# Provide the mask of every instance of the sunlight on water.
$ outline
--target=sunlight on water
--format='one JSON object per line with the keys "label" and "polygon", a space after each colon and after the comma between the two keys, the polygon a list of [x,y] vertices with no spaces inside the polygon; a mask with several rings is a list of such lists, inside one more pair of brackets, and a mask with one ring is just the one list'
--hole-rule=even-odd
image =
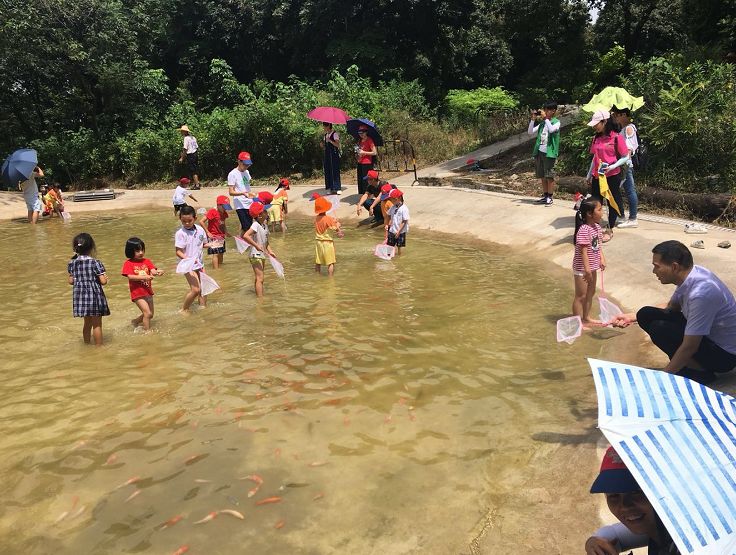
{"label": "sunlight on water", "polygon": [[[172,216],[152,214],[79,216],[70,225],[46,221],[34,231],[24,224],[6,224],[5,277],[0,283],[7,321],[0,331],[4,358],[0,404],[3,488],[0,497],[0,551],[6,553],[171,553],[184,543],[195,553],[451,553],[464,551],[491,504],[517,511],[511,500],[525,473],[542,472],[518,467],[537,447],[558,443],[553,434],[586,434],[591,427],[594,396],[582,353],[599,355],[601,343],[586,337],[571,347],[555,343],[554,321],[568,310],[572,288],[504,249],[469,247],[459,239],[412,232],[404,255],[388,263],[371,255],[382,234],[368,229],[351,230],[337,244],[338,266],[334,280],[313,274],[313,233],[310,221],[293,221],[286,236],[274,234],[272,245],[287,269],[285,282],[267,271],[265,300],[254,297],[250,265],[229,242],[223,270],[209,272],[223,288],[210,297],[210,305],[187,318],[177,314],[187,287],[175,270],[172,237],[178,223]],[[71,317],[71,289],[65,280],[72,236],[81,231],[92,233],[111,282],[105,287],[113,315],[104,319],[105,346],[97,349],[81,343],[81,320]],[[147,242],[147,256],[168,273],[154,281],[156,314],[150,336],[134,332],[128,321],[138,315],[120,271],[125,240],[133,234]],[[238,510],[246,519],[222,512],[211,522],[194,524],[213,511]],[[168,527],[161,526],[179,514],[184,518]],[[557,477],[544,475],[550,488]],[[524,518],[534,521],[534,508]]]}

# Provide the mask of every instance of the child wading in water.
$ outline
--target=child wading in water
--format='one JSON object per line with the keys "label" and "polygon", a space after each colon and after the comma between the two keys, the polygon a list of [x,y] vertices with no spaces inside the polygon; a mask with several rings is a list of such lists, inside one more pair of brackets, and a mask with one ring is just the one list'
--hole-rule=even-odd
{"label": "child wading in water", "polygon": [[73,238],[73,249],[76,253],[68,264],[69,284],[73,286],[73,316],[84,318],[83,331],[83,338],[85,343],[91,343],[93,337],[96,346],[101,346],[103,341],[102,326],[102,316],[110,315],[109,307],[102,286],[106,284],[108,280],[104,266],[101,262],[93,257],[96,252],[96,247],[93,239],[88,233],[81,233]]}
{"label": "child wading in water", "polygon": [[201,295],[199,272],[204,268],[202,251],[206,240],[206,234],[203,228],[195,223],[196,212],[194,208],[188,205],[181,208],[180,213],[180,220],[183,226],[175,233],[175,248],[176,255],[180,260],[194,259],[193,269],[184,275],[191,289],[185,297],[181,312],[187,312],[195,299],[199,298],[200,307],[206,307],[206,297]]}
{"label": "child wading in water", "polygon": [[273,225],[272,230],[276,232],[276,225],[279,224],[281,232],[285,232],[287,228],[285,221],[288,209],[288,192],[290,185],[288,178],[281,178],[278,187],[274,193],[270,208],[267,210],[269,226]]}
{"label": "child wading in water", "polygon": [[336,257],[333,239],[329,232],[331,230],[336,230],[338,237],[343,237],[339,222],[334,218],[326,214],[332,207],[331,203],[326,199],[318,196],[315,200],[314,209],[316,216],[315,222],[316,240],[315,253],[316,257],[315,262],[315,271],[321,274],[321,266],[326,264],[329,276],[333,276]]}
{"label": "child wading in water", "polygon": [[223,263],[223,258],[226,251],[225,240],[226,236],[231,236],[227,231],[225,220],[229,217],[227,212],[231,207],[227,196],[221,195],[216,198],[217,208],[208,210],[204,216],[200,219],[199,223],[205,230],[207,234],[209,244],[208,253],[212,255],[213,268],[218,269]]}
{"label": "child wading in water", "polygon": [[263,286],[266,257],[266,253],[275,258],[275,255],[269,246],[268,235],[268,229],[266,219],[266,212],[263,204],[259,202],[254,202],[249,209],[249,213],[253,220],[250,228],[243,235],[243,239],[251,246],[248,250],[248,254],[251,265],[254,272],[255,281],[254,283],[256,295],[261,298],[264,293],[264,286]]}
{"label": "child wading in water", "polygon": [[121,273],[128,278],[131,300],[141,310],[141,315],[131,321],[134,327],[141,325],[145,331],[150,331],[150,323],[154,314],[153,291],[151,281],[153,277],[163,275],[163,271],[158,269],[149,259],[145,258],[145,243],[137,237],[132,237],[127,240],[125,247],[125,255],[127,259],[122,268]]}
{"label": "child wading in water", "polygon": [[385,227],[387,234],[387,245],[396,247],[396,254],[400,255],[402,247],[406,246],[406,235],[409,229],[409,212],[408,208],[404,202],[403,193],[398,189],[393,189],[389,194],[389,198],[393,201],[393,205],[388,211],[388,216],[391,223]]}
{"label": "child wading in water", "polygon": [[582,323],[586,329],[592,325],[602,324],[598,321],[590,318],[592,302],[596,290],[597,270],[605,270],[605,259],[601,248],[602,240],[602,232],[600,224],[603,213],[601,201],[596,197],[591,197],[583,200],[576,215],[576,224],[574,237],[575,251],[573,262],[573,269],[575,288],[575,294],[572,306],[573,315],[581,316]]}

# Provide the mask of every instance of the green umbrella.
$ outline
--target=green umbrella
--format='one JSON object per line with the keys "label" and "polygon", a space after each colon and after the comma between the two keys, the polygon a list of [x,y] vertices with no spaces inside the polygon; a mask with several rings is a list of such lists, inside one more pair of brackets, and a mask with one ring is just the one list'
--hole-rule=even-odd
{"label": "green umbrella", "polygon": [[591,113],[599,110],[610,111],[613,106],[621,109],[628,108],[633,112],[644,105],[643,97],[634,97],[624,89],[619,87],[606,87],[599,93],[593,96],[589,102],[581,107],[582,109]]}

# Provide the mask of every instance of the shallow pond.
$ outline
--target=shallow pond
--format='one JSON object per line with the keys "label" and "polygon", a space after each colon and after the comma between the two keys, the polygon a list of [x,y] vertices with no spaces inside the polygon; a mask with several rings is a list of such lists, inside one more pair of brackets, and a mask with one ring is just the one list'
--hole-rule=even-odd
{"label": "shallow pond", "polygon": [[[563,481],[555,469],[580,452],[589,454],[574,463],[587,471],[596,465],[591,449],[576,451],[571,446],[595,442],[593,386],[582,355],[600,356],[603,342],[586,336],[571,347],[555,343],[554,321],[570,309],[571,281],[554,279],[538,265],[504,249],[467,244],[463,239],[412,231],[406,253],[389,263],[371,255],[380,230],[352,229],[337,244],[336,278],[314,275],[311,221],[293,221],[287,235],[273,234],[272,246],[286,266],[286,281],[267,271],[265,299],[255,299],[249,263],[229,244],[223,269],[209,272],[223,288],[210,297],[209,307],[185,317],[177,313],[186,290],[185,280],[174,272],[173,234],[178,222],[167,212],[134,215],[79,215],[69,224],[43,222],[35,231],[22,224],[6,224],[5,276],[0,285],[7,320],[0,330],[4,358],[0,392],[1,451],[0,550],[4,553],[171,553],[185,543],[192,553],[457,553],[478,550],[479,538],[496,547],[519,541],[518,553],[530,552],[551,534],[546,524],[560,518],[563,526],[591,513],[590,506],[573,506],[571,514],[559,515],[557,495]],[[104,319],[105,346],[96,349],[81,342],[81,320],[71,317],[71,289],[65,280],[72,236],[82,230],[93,234],[110,279],[106,289],[113,315]],[[120,275],[125,240],[134,234],[147,242],[147,256],[168,273],[154,281],[156,312],[151,335],[134,332],[128,321],[139,314],[128,296],[127,280]],[[239,510],[245,520],[224,512],[209,522],[194,524],[212,511]],[[578,545],[585,531],[576,530],[571,545]],[[585,500],[587,484],[575,484]]]}

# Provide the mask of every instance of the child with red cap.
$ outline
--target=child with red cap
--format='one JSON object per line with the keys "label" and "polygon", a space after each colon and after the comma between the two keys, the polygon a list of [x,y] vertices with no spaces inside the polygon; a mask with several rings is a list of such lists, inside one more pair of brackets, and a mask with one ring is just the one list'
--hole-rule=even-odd
{"label": "child with red cap", "polygon": [[609,447],[604,455],[598,476],[591,487],[590,493],[604,493],[610,511],[621,523],[600,528],[585,543],[585,555],[616,555],[625,550],[647,546],[649,555],[681,555],[650,502],[635,479],[613,447]]}
{"label": "child with red cap", "polygon": [[266,256],[276,257],[269,245],[268,234],[268,229],[266,221],[266,210],[264,204],[260,202],[253,202],[248,210],[253,221],[250,228],[244,233],[243,238],[251,247],[247,251],[254,274],[254,283],[256,295],[261,298],[264,293],[264,275]]}
{"label": "child with red cap", "polygon": [[179,180],[179,184],[175,190],[172,198],[174,213],[177,218],[182,207],[187,205],[186,198],[188,195],[193,201],[198,202],[197,200],[186,187],[190,182],[189,178],[183,177]]}
{"label": "child with red cap", "polygon": [[409,211],[403,199],[403,193],[398,189],[392,189],[389,194],[389,199],[393,204],[389,209],[387,215],[389,220],[389,224],[385,226],[387,233],[387,245],[396,247],[397,255],[400,255],[401,249],[406,243],[406,235],[409,229]]}
{"label": "child with red cap", "polygon": [[286,178],[281,178],[279,184],[274,193],[271,205],[268,209],[268,220],[269,224],[273,224],[273,230],[275,231],[276,224],[278,223],[282,232],[285,232],[287,229],[285,221],[285,217],[287,213],[288,195],[288,191],[290,188],[289,180]]}
{"label": "child with red cap", "polygon": [[316,215],[315,224],[315,237],[316,241],[315,252],[315,271],[321,274],[321,266],[326,264],[329,276],[333,276],[336,257],[333,238],[330,234],[330,230],[336,230],[338,237],[344,236],[338,220],[326,214],[333,206],[325,197],[317,196],[314,202],[314,211]]}
{"label": "child with red cap", "polygon": [[231,210],[228,197],[224,195],[219,195],[216,200],[217,208],[208,210],[204,216],[200,219],[199,224],[205,229],[208,240],[208,254],[212,255],[213,268],[218,269],[223,263],[224,253],[226,252],[225,241],[225,237],[231,237],[231,234],[227,232],[225,220],[229,217],[227,210]]}

